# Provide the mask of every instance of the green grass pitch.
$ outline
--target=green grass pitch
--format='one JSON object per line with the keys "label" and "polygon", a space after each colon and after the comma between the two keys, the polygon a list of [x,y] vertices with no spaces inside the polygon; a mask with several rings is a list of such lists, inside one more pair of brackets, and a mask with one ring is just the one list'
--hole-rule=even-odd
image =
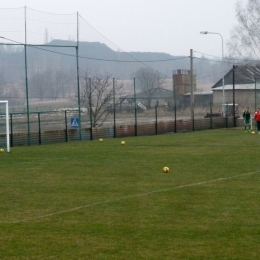
{"label": "green grass pitch", "polygon": [[[169,134],[154,136],[109,139],[90,141],[73,142],[50,145],[12,148],[10,153],[0,153],[0,259],[115,259],[146,259],[195,259],[258,259],[260,238],[260,168],[259,163],[260,135],[253,135],[242,130],[221,129],[179,134]],[[164,165],[171,169],[167,174],[163,172]],[[121,140],[125,140],[125,145],[121,145]]]}

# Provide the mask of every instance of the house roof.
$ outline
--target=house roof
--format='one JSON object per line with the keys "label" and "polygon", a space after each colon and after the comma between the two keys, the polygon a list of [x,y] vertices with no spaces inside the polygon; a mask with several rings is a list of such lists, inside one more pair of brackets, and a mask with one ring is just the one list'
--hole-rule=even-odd
{"label": "house roof", "polygon": [[[152,94],[151,99],[171,98],[173,97],[173,91],[158,87],[159,88],[155,88],[153,93]],[[138,99],[147,99],[149,95],[148,96],[148,91],[142,91],[144,92],[139,92],[135,94],[137,95],[132,94],[122,97],[122,99],[134,99],[136,95],[137,100]]]}
{"label": "house roof", "polygon": [[[260,89],[260,88],[259,84],[252,83],[250,84],[237,84],[234,86],[236,90],[251,90]],[[229,84],[224,86],[224,90],[233,90],[233,84],[231,85]],[[218,86],[220,87],[216,87],[212,90],[215,91],[221,91],[223,90],[223,86]]]}
{"label": "house roof", "polygon": [[[193,95],[199,96],[200,95],[202,96],[205,95],[203,96],[208,95],[212,95],[213,93],[213,91],[204,91],[200,92],[194,92]],[[187,95],[191,95],[191,93],[186,93],[185,96]]]}
{"label": "house roof", "polygon": [[[259,79],[260,77],[260,65],[236,65],[235,68],[235,85],[246,84],[254,83],[255,81],[255,79]],[[233,85],[233,69],[232,69],[225,75],[224,76],[224,82],[225,86],[228,85]],[[223,85],[222,78],[212,86],[212,89],[214,89]]]}

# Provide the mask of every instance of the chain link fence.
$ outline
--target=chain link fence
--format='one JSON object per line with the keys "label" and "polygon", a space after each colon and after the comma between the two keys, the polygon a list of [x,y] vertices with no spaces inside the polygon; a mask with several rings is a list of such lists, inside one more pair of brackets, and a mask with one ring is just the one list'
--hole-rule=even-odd
{"label": "chain link fence", "polygon": [[[225,80],[225,92],[221,86],[221,78],[230,71],[233,64],[218,60],[214,61],[194,57],[194,73],[192,77],[190,70],[191,57],[186,56],[176,57],[163,53],[156,53],[124,52],[99,33],[78,14],[61,15],[44,13],[26,7],[14,9],[0,9],[1,18],[4,22],[0,24],[0,100],[9,100],[10,146],[27,145],[39,145],[57,142],[67,142],[75,140],[93,140],[101,138],[113,138],[131,136],[153,135],[167,133],[176,133],[237,126],[244,124],[241,119],[242,111],[245,105],[249,106],[253,109],[257,106],[259,88],[257,84],[245,93],[239,94],[229,82],[237,84],[239,73],[235,74],[233,82],[232,73],[227,75],[231,81]],[[0,105],[0,147],[4,146],[6,141],[5,116],[3,109]],[[220,82],[213,90],[211,82],[216,82],[220,78]],[[224,94],[227,110],[223,109]],[[214,67],[214,73],[208,70]],[[257,83],[257,74],[253,78]],[[242,71],[239,67],[236,72]],[[207,84],[207,90],[203,89]]]}

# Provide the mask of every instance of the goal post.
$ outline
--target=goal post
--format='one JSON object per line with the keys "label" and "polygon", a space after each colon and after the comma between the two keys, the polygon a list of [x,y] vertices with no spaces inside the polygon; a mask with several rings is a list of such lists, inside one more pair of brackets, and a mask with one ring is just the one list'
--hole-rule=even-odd
{"label": "goal post", "polygon": [[5,105],[5,124],[6,128],[5,126],[6,142],[6,151],[9,152],[10,152],[10,143],[9,128],[9,112],[8,101],[0,101],[0,105],[3,104]]}

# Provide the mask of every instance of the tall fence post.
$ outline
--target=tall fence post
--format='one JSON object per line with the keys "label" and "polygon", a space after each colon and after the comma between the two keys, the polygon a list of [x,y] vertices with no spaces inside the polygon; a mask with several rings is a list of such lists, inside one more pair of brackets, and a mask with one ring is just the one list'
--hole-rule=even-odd
{"label": "tall fence post", "polygon": [[192,127],[192,131],[196,130],[195,129],[194,124],[194,95],[193,86],[194,88],[193,83],[193,49],[190,49],[190,74],[191,90],[190,102],[191,110],[191,115]]}
{"label": "tall fence post", "polygon": [[93,136],[92,125],[92,82],[91,78],[87,79],[89,80],[89,105],[90,121],[90,140],[93,140]]}
{"label": "tall fence post", "polygon": [[137,136],[137,112],[136,97],[136,90],[135,81],[135,77],[134,79],[134,97],[135,111],[135,136]]}
{"label": "tall fence post", "polygon": [[113,130],[114,128],[114,138],[116,138],[116,114],[115,99],[115,78],[113,78],[113,109],[114,123]]}
{"label": "tall fence post", "polygon": [[158,108],[158,99],[155,107],[155,133],[157,136],[158,132],[158,115],[157,117],[158,113],[157,115],[158,110],[157,112]]}
{"label": "tall fence post", "polygon": [[38,114],[38,140],[40,146],[42,142],[41,141],[41,123],[40,116],[40,112],[36,113]]}
{"label": "tall fence post", "polygon": [[78,23],[79,16],[77,11],[77,38],[76,55],[76,60],[77,78],[77,82],[78,102],[79,121],[79,139],[82,140],[82,136],[81,121],[81,95],[80,91],[79,74],[79,21]]}
{"label": "tall fence post", "polygon": [[10,130],[11,134],[10,139],[10,144],[12,148],[13,146],[13,118],[11,113],[10,116],[10,126],[11,130],[10,128],[11,132]]}
{"label": "tall fence post", "polygon": [[67,119],[67,112],[65,109],[65,141],[68,142],[68,132]]}
{"label": "tall fence post", "polygon": [[237,66],[233,65],[233,124],[235,128],[236,126],[236,121],[235,106],[235,67]]}
{"label": "tall fence post", "polygon": [[25,64],[25,77],[26,93],[26,97],[27,115],[27,122],[28,140],[28,144],[29,146],[31,142],[30,141],[30,118],[29,101],[29,97],[28,82],[28,78],[27,61],[27,28],[26,19],[27,21],[26,14],[26,6],[25,9],[25,42],[24,46]]}
{"label": "tall fence post", "polygon": [[177,106],[176,105],[176,86],[174,80],[174,74],[172,73],[173,89],[173,101],[174,117],[174,131],[176,134],[177,130],[177,124],[176,117],[177,119],[176,110]]}

